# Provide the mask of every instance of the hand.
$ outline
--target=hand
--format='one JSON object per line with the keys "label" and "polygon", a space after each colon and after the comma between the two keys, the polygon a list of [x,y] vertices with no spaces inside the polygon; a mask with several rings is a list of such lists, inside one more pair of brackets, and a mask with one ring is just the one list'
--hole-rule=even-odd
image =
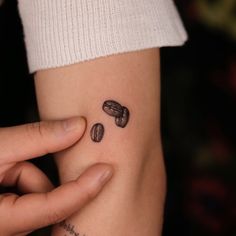
{"label": "hand", "polygon": [[26,160],[65,149],[78,141],[83,135],[85,128],[85,120],[81,118],[75,117],[65,121],[47,121],[0,129],[0,185],[5,186],[16,186],[25,195],[19,196],[12,193],[7,193],[0,195],[0,235],[9,236],[17,235],[22,236],[42,227],[60,222],[82,207],[89,201],[93,199],[111,177],[112,173],[112,167],[106,164],[97,164],[91,167],[76,180],[65,184],[55,189],[54,190],[51,183],[44,173],[31,163],[24,161]]}

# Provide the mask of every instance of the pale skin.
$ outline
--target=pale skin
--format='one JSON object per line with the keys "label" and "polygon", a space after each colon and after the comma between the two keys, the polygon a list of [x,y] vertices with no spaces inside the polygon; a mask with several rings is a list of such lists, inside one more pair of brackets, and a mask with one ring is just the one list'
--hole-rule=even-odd
{"label": "pale skin", "polygon": [[[89,236],[99,235],[108,236],[118,236],[122,235],[137,236],[156,236],[161,235],[163,219],[163,213],[165,194],[165,175],[160,130],[160,57],[158,48],[137,51],[113,55],[59,68],[43,70],[36,73],[35,81],[39,110],[42,119],[59,119],[77,115],[87,117],[87,128],[81,141],[72,147],[55,155],[61,181],[62,184],[75,179],[89,166],[98,162],[104,162],[112,165],[116,174],[109,183],[106,189],[91,203],[78,212],[70,216],[63,224],[54,226],[52,236],[60,236],[71,235],[66,231],[67,225],[73,226],[77,234]],[[102,107],[105,100],[113,100],[128,108],[130,114],[128,123],[123,129],[115,124],[115,118],[110,116],[103,111]],[[95,123],[101,123],[104,127],[104,135],[100,142],[91,141],[90,131]]]}
{"label": "pale skin", "polygon": [[69,147],[80,141],[86,127],[86,121],[82,118],[75,117],[64,121],[54,121],[40,122],[6,128],[0,128],[0,186],[16,186],[23,195],[19,196],[13,193],[5,193],[0,196],[0,235],[9,236],[21,236],[26,235],[39,228],[60,222],[68,217],[76,211],[77,211],[94,198],[102,189],[105,184],[111,177],[113,173],[113,168],[109,165],[100,163],[89,167],[79,178],[75,178],[74,180],[55,188],[43,172],[31,163],[25,161],[49,153],[60,151]]}

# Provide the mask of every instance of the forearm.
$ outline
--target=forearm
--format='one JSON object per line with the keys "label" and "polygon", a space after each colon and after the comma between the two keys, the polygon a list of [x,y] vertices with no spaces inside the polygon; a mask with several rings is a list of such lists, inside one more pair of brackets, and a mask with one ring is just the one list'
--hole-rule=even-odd
{"label": "forearm", "polygon": [[[75,230],[82,235],[136,235],[145,235],[154,236],[159,235],[162,227],[162,219],[165,190],[165,177],[160,135],[160,87],[159,50],[155,49],[136,52],[107,57],[66,67],[39,72],[36,76],[36,85],[39,108],[42,119],[62,118],[77,115],[85,116],[87,120],[87,129],[82,140],[71,148],[56,154],[60,177],[62,182],[77,178],[84,169],[94,163],[99,162],[111,163],[114,167],[115,174],[113,179],[99,197],[77,214],[70,217],[67,222],[74,226]],[[115,100],[129,109],[130,117],[127,125],[123,128],[117,126],[114,117],[108,115],[102,108],[105,100]],[[100,142],[94,142],[91,138],[90,132],[93,125],[98,122],[104,124],[104,136]],[[61,226],[56,226],[52,235],[66,235],[66,229]]]}

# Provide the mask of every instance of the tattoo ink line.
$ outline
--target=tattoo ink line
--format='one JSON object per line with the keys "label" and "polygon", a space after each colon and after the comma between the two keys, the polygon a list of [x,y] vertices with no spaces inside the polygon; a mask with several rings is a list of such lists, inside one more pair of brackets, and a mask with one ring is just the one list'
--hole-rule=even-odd
{"label": "tattoo ink line", "polygon": [[97,123],[93,125],[90,132],[91,139],[95,142],[100,142],[102,140],[104,133],[104,127],[101,123]]}
{"label": "tattoo ink line", "polygon": [[121,107],[123,108],[123,112],[121,117],[117,117],[115,118],[115,122],[118,127],[124,128],[127,124],[129,120],[129,110],[125,107]]}
{"label": "tattoo ink line", "polygon": [[102,107],[104,112],[109,115],[115,117],[115,124],[119,127],[124,128],[127,124],[129,120],[129,112],[128,108],[123,106],[117,102],[113,100],[108,100],[103,103],[103,107]]}
{"label": "tattoo ink line", "polygon": [[[85,234],[81,234],[78,232],[77,231],[76,233],[75,226],[71,224],[66,222],[67,221],[63,221],[59,223],[59,227],[63,228],[66,232],[72,236],[86,236]],[[64,235],[67,236],[67,235],[68,234]]]}
{"label": "tattoo ink line", "polygon": [[122,107],[118,102],[112,100],[108,100],[104,102],[103,107],[103,111],[109,115],[115,117],[121,117],[123,112],[123,108]]}

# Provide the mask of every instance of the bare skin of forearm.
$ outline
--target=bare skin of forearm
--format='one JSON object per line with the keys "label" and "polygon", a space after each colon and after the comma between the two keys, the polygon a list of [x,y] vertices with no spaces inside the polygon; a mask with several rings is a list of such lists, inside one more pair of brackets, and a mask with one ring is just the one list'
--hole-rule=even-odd
{"label": "bare skin of forearm", "polygon": [[[59,119],[79,115],[84,116],[87,120],[87,129],[82,139],[79,143],[64,151],[56,154],[60,178],[62,183],[75,179],[89,166],[97,162],[103,162],[112,164],[115,170],[114,177],[102,193],[91,203],[65,221],[55,226],[52,233],[53,236],[77,235],[96,236],[116,236],[120,235],[139,236],[156,236],[161,235],[164,200],[165,196],[165,175],[160,134],[160,62],[159,49],[156,48],[110,56],[61,68],[39,71],[35,78],[37,96],[40,114],[42,119]],[[124,117],[128,110],[129,118],[126,122]],[[119,106],[111,107],[110,101]]]}

